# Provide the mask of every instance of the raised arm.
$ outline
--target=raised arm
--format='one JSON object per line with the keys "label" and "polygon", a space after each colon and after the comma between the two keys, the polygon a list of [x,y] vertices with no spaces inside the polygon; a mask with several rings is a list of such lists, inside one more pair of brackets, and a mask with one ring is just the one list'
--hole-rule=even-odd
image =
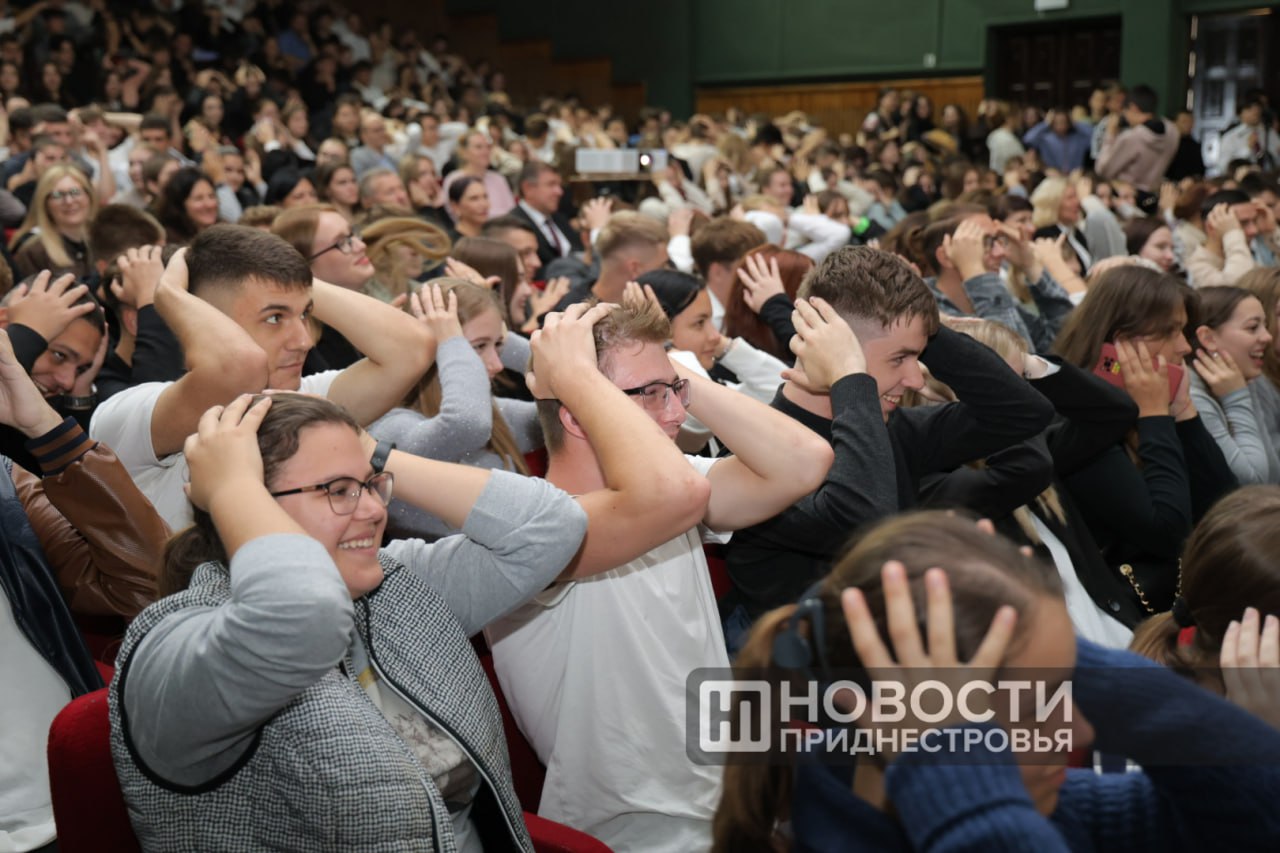
{"label": "raised arm", "polygon": [[[690,413],[709,428],[727,446],[733,450],[734,455],[716,464],[708,475],[713,491],[704,522],[714,530],[735,530],[771,518],[821,485],[833,460],[833,450],[822,437],[785,414],[745,395],[695,375],[680,367],[680,374],[691,382]],[[808,328],[838,315],[820,299],[813,305],[796,303],[800,322]]]}
{"label": "raised arm", "polygon": [[437,284],[420,294],[411,294],[409,301],[413,314],[438,343],[436,367],[440,389],[439,411],[432,418],[414,409],[402,408],[394,410],[371,425],[368,430],[376,438],[394,441],[398,449],[417,455],[455,463],[468,453],[480,449],[489,441],[493,426],[492,415],[493,409],[489,378],[481,360],[464,336],[458,319],[456,294],[450,293],[447,302]]}
{"label": "raised arm", "polygon": [[188,372],[163,391],[157,401],[150,425],[153,453],[157,459],[180,451],[186,438],[193,433],[201,417],[210,407],[226,403],[240,394],[260,392],[265,386],[268,374],[265,354],[239,324],[209,303],[187,291],[187,268],[184,248],[173,255],[155,292],[155,308],[180,342],[187,361]]}
{"label": "raised arm", "polygon": [[[614,569],[697,525],[705,514],[711,485],[691,467],[672,441],[646,412],[599,371],[591,327],[615,307],[604,303],[590,309],[579,303],[562,314],[549,313],[545,327],[533,335],[534,370],[528,384],[536,397],[557,399],[568,412],[561,412],[562,421],[566,420],[589,441],[604,479],[604,487],[578,497],[589,521],[584,546],[561,578],[581,578]],[[549,479],[556,483],[556,460],[553,454]]]}
{"label": "raised arm", "polygon": [[110,449],[92,442],[72,418],[62,419],[44,399],[30,378],[16,363],[4,332],[0,332],[0,424],[20,432],[28,439],[27,447],[40,466],[30,470],[14,467],[12,474],[17,493],[71,611],[80,614],[116,614],[131,618],[157,597],[155,580],[168,530],[156,511],[138,489]]}
{"label": "raised arm", "polygon": [[364,357],[336,377],[329,391],[329,399],[345,408],[362,424],[369,424],[398,404],[431,364],[435,356],[435,342],[423,326],[412,317],[374,298],[317,280],[313,284],[314,317],[343,335]]}
{"label": "raised arm", "polygon": [[190,786],[206,782],[233,765],[251,745],[258,727],[336,665],[344,656],[353,624],[352,598],[323,545],[310,538],[269,494],[264,484],[256,431],[270,404],[269,398],[250,408],[246,395],[201,417],[197,433],[186,443],[185,454],[191,469],[191,501],[209,512],[230,560],[230,598],[218,608],[190,608],[159,622],[132,653],[124,696],[132,742],[145,765],[169,781]]}

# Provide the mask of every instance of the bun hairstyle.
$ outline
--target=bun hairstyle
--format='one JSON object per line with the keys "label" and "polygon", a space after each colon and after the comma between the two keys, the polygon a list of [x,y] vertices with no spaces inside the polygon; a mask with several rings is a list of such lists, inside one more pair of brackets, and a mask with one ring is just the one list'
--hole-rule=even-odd
{"label": "bun hairstyle", "polygon": [[[756,623],[734,666],[753,675],[779,681],[811,677],[808,672],[795,670],[796,663],[821,664],[821,668],[861,669],[845,623],[840,600],[842,590],[854,586],[862,591],[883,642],[891,648],[880,570],[888,560],[897,560],[905,566],[921,634],[925,634],[926,595],[923,577],[928,569],[941,566],[947,571],[953,605],[957,656],[967,660],[976,652],[1000,607],[1010,605],[1020,616],[1010,652],[1020,648],[1031,612],[1043,598],[1062,600],[1062,587],[1056,569],[1022,553],[1011,541],[981,532],[972,521],[937,510],[895,516],[869,529],[826,577],[802,595],[802,602],[771,610]],[[786,762],[774,760],[767,763],[731,764],[725,768],[723,796],[713,823],[713,853],[785,849],[774,828],[791,817],[792,771]]]}

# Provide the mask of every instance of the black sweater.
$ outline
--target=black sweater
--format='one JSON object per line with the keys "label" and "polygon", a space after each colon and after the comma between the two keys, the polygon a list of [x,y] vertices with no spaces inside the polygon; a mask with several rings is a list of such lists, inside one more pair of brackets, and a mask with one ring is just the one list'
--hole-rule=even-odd
{"label": "black sweater", "polygon": [[1154,613],[1168,609],[1176,593],[1178,574],[1178,559],[1185,540],[1198,520],[1216,500],[1239,485],[1220,449],[1198,417],[1179,422],[1168,416],[1138,418],[1137,423],[1139,467],[1132,462],[1123,444],[1115,444],[1065,480],[1108,564],[1117,572],[1122,565],[1131,565]]}
{"label": "black sweater", "polygon": [[[985,469],[961,468],[948,474],[928,478],[922,488],[922,502],[937,506],[964,506],[992,519],[1000,533],[1021,544],[1034,547],[1041,558],[1051,562],[1053,557],[1043,543],[1030,539],[1011,513],[1024,505],[1061,541],[1069,555],[1077,577],[1099,607],[1131,628],[1145,617],[1127,582],[1106,564],[1074,500],[1060,478],[1073,474],[1116,445],[1133,425],[1138,410],[1128,394],[1073,366],[1051,358],[1060,366],[1059,372],[1034,382],[1035,387],[1054,404],[1058,417],[1042,435],[989,457]],[[1048,485],[1055,485],[1063,517],[1048,511],[1036,499]],[[1035,461],[1043,460],[1043,467],[1032,468]]]}
{"label": "black sweater", "polygon": [[1054,413],[1050,403],[1009,369],[1000,357],[978,342],[942,327],[920,357],[933,374],[956,392],[959,402],[940,406],[895,410],[885,424],[875,381],[866,374],[847,375],[831,388],[833,417],[830,421],[798,407],[779,391],[772,405],[830,440],[836,457],[822,486],[774,518],[736,532],[727,549],[727,569],[736,587],[724,605],[744,604],[752,620],[774,607],[794,601],[805,588],[824,574],[858,528],[915,505],[919,482],[929,473],[952,470],[971,460],[982,458],[1044,430]]}

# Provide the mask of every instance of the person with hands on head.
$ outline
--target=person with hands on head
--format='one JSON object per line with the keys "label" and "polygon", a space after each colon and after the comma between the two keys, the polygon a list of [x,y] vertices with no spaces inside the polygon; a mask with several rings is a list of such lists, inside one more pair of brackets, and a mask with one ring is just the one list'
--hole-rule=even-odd
{"label": "person with hands on head", "polygon": [[1231,620],[1224,634],[1220,662],[1226,699],[1247,710],[1276,729],[1280,729],[1280,617],[1271,612],[1263,619],[1256,607],[1246,607],[1240,620]]}
{"label": "person with hands on head", "polygon": [[[492,382],[504,369],[505,342],[511,339],[504,327],[495,291],[471,282],[447,279],[434,279],[430,286],[409,295],[409,311],[426,327],[437,344],[436,360],[400,405],[369,426],[370,435],[393,443],[405,453],[481,467],[529,474],[524,455],[542,446],[543,440],[534,403],[494,396]],[[414,536],[431,540],[456,531],[439,520],[398,499],[389,508],[388,530],[393,537]]]}
{"label": "person with hands on head", "polygon": [[[769,354],[759,351],[743,340],[724,336],[712,323],[712,307],[709,291],[696,277],[673,270],[655,270],[642,275],[637,282],[627,283],[623,301],[653,300],[661,308],[671,324],[671,357],[687,369],[767,404],[772,400],[787,365]],[[698,452],[710,442],[710,455],[720,455],[720,446],[708,429],[691,416],[683,423],[678,444],[687,452]]]}
{"label": "person with hands on head", "polygon": [[54,279],[47,270],[38,274],[31,283],[18,285],[6,298],[5,318],[19,363],[23,365],[46,398],[55,399],[61,408],[86,421],[98,403],[93,384],[105,358],[107,336],[103,309],[88,292],[87,286],[76,284],[70,273]]}
{"label": "person with hands on head", "polygon": [[[170,543],[163,578],[170,595],[142,613],[127,631],[109,696],[113,757],[143,850],[204,849],[217,845],[252,846],[266,836],[291,849],[387,847],[532,850],[512,784],[498,707],[468,637],[549,584],[580,547],[587,518],[572,498],[542,480],[422,459],[373,441],[341,407],[311,396],[281,393],[256,398],[246,394],[207,411],[183,446],[190,470],[189,498],[198,509],[195,524]],[[380,547],[392,490],[463,531],[433,544],[401,539]],[[406,808],[386,809],[387,795]]]}
{"label": "person with hands on head", "polygon": [[[1248,622],[1248,612],[1274,614],[1280,609],[1280,568],[1272,556],[1280,545],[1280,528],[1273,522],[1280,509],[1280,487],[1255,485],[1240,488],[1217,502],[1197,525],[1181,555],[1181,587],[1171,611],[1151,617],[1136,630],[1131,649],[1276,724],[1275,697],[1270,708],[1233,694],[1227,669],[1258,666],[1258,638],[1255,632],[1252,643],[1242,641],[1240,628]],[[1254,673],[1236,671],[1235,678],[1252,678]],[[1275,673],[1266,673],[1267,681],[1274,678]]]}
{"label": "person with hands on head", "polygon": [[1258,232],[1258,220],[1257,207],[1245,192],[1238,190],[1220,190],[1206,198],[1201,207],[1207,239],[1191,253],[1186,262],[1187,273],[1190,284],[1197,288],[1209,286],[1234,286],[1240,277],[1256,267],[1249,245]]}
{"label": "person with hands on head", "polygon": [[92,442],[77,423],[56,413],[16,358],[8,333],[0,330],[0,508],[5,520],[0,532],[0,632],[9,687],[0,696],[0,749],[7,758],[0,766],[0,797],[6,805],[0,816],[0,843],[15,849],[42,849],[55,838],[45,748],[52,719],[71,699],[103,686],[75,619],[90,618],[102,631],[123,630],[124,624],[156,598],[156,572],[168,530],[107,446]]}
{"label": "person with hands on head", "polygon": [[[1054,350],[1066,361],[1084,370],[1102,369],[1104,345],[1113,344],[1124,387],[1138,408],[1138,420],[1125,438],[1064,479],[1108,564],[1132,586],[1134,602],[1149,614],[1166,610],[1174,600],[1178,574],[1178,555],[1194,524],[1220,496],[1239,485],[1221,450],[1207,430],[1190,395],[1190,379],[1182,364],[1192,350],[1184,335],[1194,294],[1173,276],[1132,264],[1107,271],[1096,281],[1059,336]],[[1182,372],[1181,380],[1171,389],[1170,372]]]}
{"label": "person with hands on head", "polygon": [[[1048,696],[1069,680],[1071,696],[1042,719],[1005,690],[970,690],[969,698],[990,695],[990,717],[981,723],[980,708],[938,724],[871,716],[871,703],[850,724],[847,688],[831,694],[842,715],[803,720],[803,702],[773,716],[773,735],[804,725],[850,736],[849,725],[890,734],[867,739],[889,749],[857,761],[776,751],[764,761],[726,766],[725,795],[716,816],[714,853],[777,848],[782,825],[792,850],[874,849],[881,851],[989,849],[1104,851],[1195,849],[1225,845],[1234,849],[1265,849],[1280,830],[1280,818],[1270,806],[1279,782],[1280,735],[1253,715],[1127,652],[1107,650],[1074,637],[1054,570],[969,521],[934,511],[899,516],[864,533],[832,572],[796,601],[762,618],[737,662],[741,678],[767,678],[812,691],[850,678],[869,696],[876,685],[906,694],[925,677],[951,692],[1028,671]],[[1064,740],[1073,748],[1094,747],[1136,760],[1142,771],[1109,775],[1069,767]],[[1057,744],[1053,749],[1012,750],[995,732],[1019,730]],[[934,749],[894,750],[892,736],[946,727],[944,732],[921,740]]]}
{"label": "person with hands on head", "polygon": [[[792,600],[827,569],[853,529],[916,505],[921,481],[929,473],[946,472],[1037,435],[1054,415],[1050,403],[985,346],[939,325],[937,304],[925,283],[898,256],[866,247],[840,249],[812,270],[801,285],[795,316],[797,363],[771,404],[831,444],[836,457],[820,486],[775,516],[734,534],[726,559],[735,590],[721,602],[730,646],[736,648],[750,624],[770,609]],[[954,390],[958,401],[941,406],[901,408],[904,394],[924,387],[923,365]]]}
{"label": "person with hands on head", "polygon": [[[423,327],[411,317],[372,298],[314,279],[305,259],[280,237],[244,226],[219,225],[203,231],[188,249],[173,255],[156,290],[155,307],[181,343],[188,369],[176,382],[152,382],[130,388],[106,401],[95,413],[91,433],[113,446],[140,486],[175,530],[191,522],[191,508],[181,490],[187,469],[180,448],[205,410],[242,393],[257,393],[265,389],[296,390],[325,397],[345,407],[360,422],[369,424],[397,404],[434,358],[434,345]],[[304,375],[304,362],[313,345],[312,316],[348,338],[365,356],[347,369]]]}
{"label": "person with hands on head", "polygon": [[1222,451],[1233,473],[1242,485],[1267,483],[1280,484],[1280,459],[1261,417],[1256,385],[1250,384],[1261,377],[1266,355],[1273,342],[1261,301],[1249,291],[1236,287],[1206,287],[1199,290],[1194,319],[1188,323],[1185,334],[1196,350],[1189,369],[1191,398],[1206,427]]}
{"label": "person with hands on head", "polygon": [[[670,324],[658,305],[633,293],[622,305],[572,306],[563,314],[553,312],[533,339],[530,387],[537,399],[550,455],[547,480],[577,495],[590,520],[584,546],[558,584],[488,630],[498,676],[518,724],[548,769],[538,813],[595,835],[615,850],[685,851],[706,848],[721,775],[715,768],[692,763],[685,751],[685,678],[698,667],[724,667],[728,664],[702,542],[723,541],[726,533],[777,513],[819,482],[832,457],[823,441],[768,407],[691,372],[666,355]],[[718,459],[683,456],[674,442],[687,413],[695,416],[736,455]],[[644,738],[616,736],[624,721]]]}
{"label": "person with hands on head", "polygon": [[[961,507],[991,520],[1000,533],[1055,566],[1062,581],[1068,610],[1076,635],[1110,648],[1125,648],[1130,642],[1133,627],[1148,615],[1133,602],[1129,585],[1106,564],[1062,478],[1077,470],[1124,438],[1139,411],[1126,392],[1059,358],[1032,355],[1025,341],[1006,327],[983,319],[946,317],[943,324],[995,350],[1015,374],[1023,377],[1055,407],[1055,420],[1038,435],[953,470],[930,475],[921,483],[921,504],[935,508]],[[932,379],[920,396],[948,402],[956,398],[950,389]]]}
{"label": "person with hands on head", "polygon": [[[975,316],[1004,324],[1025,338],[1035,351],[1046,351],[1074,306],[1070,296],[1050,274],[1033,248],[1014,226],[997,224],[988,215],[979,213],[942,220],[927,227],[922,236],[923,259],[930,278],[926,278],[942,312],[957,316]],[[998,273],[1006,259],[1024,275],[1034,306],[1022,306],[1014,297]]]}
{"label": "person with hands on head", "polygon": [[[695,271],[707,282],[707,290],[712,302],[712,324],[718,330],[724,330],[725,313],[738,280],[736,270],[748,252],[766,243],[765,233],[752,224],[729,217],[718,217],[702,226],[688,245],[692,256],[693,268],[687,269],[678,265],[681,270],[687,272]],[[674,240],[669,246],[676,245]]]}
{"label": "person with hands on head", "polygon": [[788,345],[795,333],[791,320],[795,295],[804,277],[815,265],[807,256],[768,244],[749,251],[742,259],[725,309],[724,332],[733,337],[742,337],[758,348],[790,363],[795,359]]}
{"label": "person with hands on head", "polygon": [[120,330],[116,347],[108,353],[97,382],[99,400],[104,400],[132,386],[151,381],[172,381],[181,377],[184,367],[181,346],[155,309],[155,293],[165,269],[163,258],[164,250],[161,246],[144,245],[128,249],[114,260],[115,275],[109,278],[106,304],[113,309]]}

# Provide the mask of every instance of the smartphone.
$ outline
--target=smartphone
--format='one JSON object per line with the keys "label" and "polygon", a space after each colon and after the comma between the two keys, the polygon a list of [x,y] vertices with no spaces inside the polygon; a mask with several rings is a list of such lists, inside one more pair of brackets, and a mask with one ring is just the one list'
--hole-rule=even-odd
{"label": "smartphone", "polygon": [[[1098,364],[1094,367],[1094,373],[1109,384],[1121,388],[1125,387],[1116,348],[1113,343],[1107,342],[1102,345]],[[1167,365],[1170,400],[1174,398],[1182,382],[1184,370],[1182,366],[1171,364]],[[1158,367],[1158,359],[1153,359],[1153,367]]]}

